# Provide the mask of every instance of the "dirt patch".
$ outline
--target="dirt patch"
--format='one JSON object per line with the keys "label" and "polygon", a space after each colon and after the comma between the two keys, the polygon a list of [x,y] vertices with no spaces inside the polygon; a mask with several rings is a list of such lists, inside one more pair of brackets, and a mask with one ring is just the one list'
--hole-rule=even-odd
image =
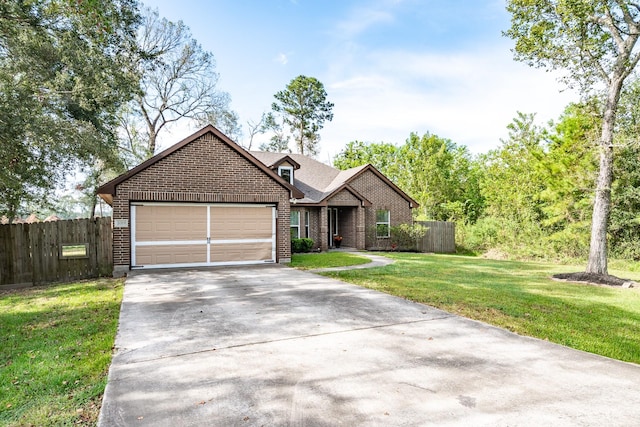
{"label": "dirt patch", "polygon": [[629,288],[636,287],[640,287],[638,283],[628,279],[624,279],[614,276],[583,272],[576,273],[562,273],[551,276],[555,279],[572,282],[587,283],[597,285],[620,287]]}

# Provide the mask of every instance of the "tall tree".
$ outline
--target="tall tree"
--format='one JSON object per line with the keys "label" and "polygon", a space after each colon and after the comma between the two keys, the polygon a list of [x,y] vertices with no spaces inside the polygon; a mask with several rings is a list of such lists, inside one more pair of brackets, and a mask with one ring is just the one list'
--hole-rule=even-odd
{"label": "tall tree", "polygon": [[481,186],[483,195],[486,201],[486,210],[487,214],[501,220],[507,220],[522,229],[526,226],[539,223],[543,217],[542,209],[541,194],[544,188],[544,180],[540,173],[539,162],[543,155],[542,143],[543,139],[543,129],[535,124],[535,115],[518,112],[518,116],[507,126],[509,133],[508,139],[504,140],[500,148],[492,150],[483,157],[484,167],[484,172]]}
{"label": "tall tree", "polygon": [[542,224],[556,250],[574,257],[585,257],[589,244],[589,231],[593,206],[593,193],[598,162],[597,151],[598,134],[601,123],[601,104],[596,97],[586,102],[567,106],[557,122],[551,122],[545,133],[546,140],[545,155],[538,163],[543,182],[544,188],[540,196],[545,216]]}
{"label": "tall tree", "polygon": [[422,214],[425,218],[474,222],[482,210],[483,204],[479,189],[478,171],[466,147],[457,145],[451,141],[428,133],[421,137],[413,132],[402,147],[387,143],[366,143],[359,141],[350,142],[334,160],[334,166],[342,170],[370,163],[410,194],[420,203]]}
{"label": "tall tree", "polygon": [[394,144],[382,142],[378,143],[367,143],[360,141],[351,141],[333,160],[334,167],[343,170],[368,164],[372,164],[377,169],[394,182],[398,183],[405,178],[401,176],[402,172],[405,168],[402,160],[399,156],[400,148]]}
{"label": "tall tree", "polygon": [[100,2],[89,2],[58,0],[33,0],[28,2],[20,1],[0,2],[0,212],[12,218],[25,203],[46,197],[67,172],[101,159],[115,147],[115,114],[117,109],[130,98],[136,83],[135,77],[127,66],[132,51],[135,30],[138,20],[137,2],[133,0],[112,0]]}
{"label": "tall tree", "polygon": [[197,41],[193,38],[189,29],[182,21],[174,22],[159,17],[158,12],[146,8],[137,38],[139,54],[135,59],[137,71],[141,79],[141,89],[133,104],[123,115],[122,123],[126,137],[124,150],[135,156],[144,155],[136,161],[142,161],[156,153],[158,134],[169,125],[183,119],[192,119],[199,123],[212,122],[236,136],[238,131],[237,115],[229,109],[229,94],[218,89],[219,76],[215,69],[215,61],[212,53],[205,51]]}
{"label": "tall tree", "polygon": [[616,139],[616,158],[614,164],[616,175],[612,190],[612,202],[611,223],[609,228],[612,250],[616,256],[640,261],[640,114],[640,80],[635,79],[623,92],[620,100]]}
{"label": "tall tree", "polygon": [[473,202],[468,198],[467,185],[473,181],[468,180],[471,163],[467,147],[459,146],[450,140],[427,133],[421,137],[415,133],[411,133],[405,144],[400,147],[397,158],[402,159],[404,172],[398,182],[401,187],[410,189],[411,193],[420,204],[423,216],[428,219],[439,220],[466,220],[467,211]]}
{"label": "tall tree", "polygon": [[636,66],[640,57],[636,43],[640,35],[640,3],[634,0],[508,0],[507,9],[511,14],[511,28],[504,34],[516,41],[514,52],[515,59],[536,66],[546,66],[567,71],[566,83],[577,83],[586,94],[599,84],[606,88],[606,96],[599,142],[599,168],[592,219],[589,260],[586,269],[588,273],[607,274],[607,230],[610,211],[614,153],[613,144],[617,107],[624,82]]}
{"label": "tall tree", "polygon": [[291,153],[289,146],[290,137],[283,128],[283,125],[274,114],[270,112],[263,116],[262,119],[264,122],[261,133],[271,132],[271,136],[269,142],[265,142],[259,145],[259,150],[271,152],[286,152]]}
{"label": "tall tree", "polygon": [[330,121],[334,118],[332,111],[334,104],[327,100],[327,94],[322,83],[315,78],[301,75],[294,79],[287,85],[286,89],[275,94],[276,102],[272,103],[272,110],[277,113],[282,114],[284,123],[288,125],[294,138],[298,152],[302,154],[316,155],[318,151],[318,145],[320,138],[319,132],[325,121]]}

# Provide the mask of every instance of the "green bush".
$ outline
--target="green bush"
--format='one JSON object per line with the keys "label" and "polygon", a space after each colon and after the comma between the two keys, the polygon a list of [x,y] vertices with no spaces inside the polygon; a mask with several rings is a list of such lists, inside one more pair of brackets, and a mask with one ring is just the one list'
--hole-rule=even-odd
{"label": "green bush", "polygon": [[428,230],[428,228],[418,224],[401,224],[399,225],[390,227],[389,232],[390,236],[387,238],[377,238],[376,227],[370,227],[368,231],[370,240],[374,240],[376,243],[374,246],[376,250],[412,252],[417,251],[417,240],[425,235]]}
{"label": "green bush", "polygon": [[303,253],[310,252],[313,247],[314,243],[313,239],[307,238],[301,238],[297,239],[292,239],[291,243],[292,245],[292,253]]}

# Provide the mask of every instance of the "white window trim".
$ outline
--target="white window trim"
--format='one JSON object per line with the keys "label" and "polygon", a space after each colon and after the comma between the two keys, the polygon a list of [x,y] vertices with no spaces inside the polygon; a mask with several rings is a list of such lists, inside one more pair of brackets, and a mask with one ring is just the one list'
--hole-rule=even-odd
{"label": "white window trim", "polygon": [[[389,238],[390,238],[390,210],[388,209],[377,209],[376,212],[376,238],[382,239]],[[387,221],[383,222],[378,222],[377,219],[378,213],[379,211],[383,211],[387,212]],[[387,227],[387,234],[386,236],[378,235],[378,226],[381,225],[386,225]]]}
{"label": "white window trim", "polygon": [[308,238],[310,237],[310,215],[309,211],[305,211],[304,220],[305,218],[305,237]]}
{"label": "white window trim", "polygon": [[293,185],[294,175],[294,168],[291,166],[279,166],[278,169],[278,175],[282,177],[282,172],[283,170],[287,170],[291,173],[289,174],[290,178],[289,183]]}
{"label": "white window trim", "polygon": [[291,215],[292,218],[296,214],[298,218],[297,225],[292,225],[290,220],[290,229],[294,229],[294,227],[297,231],[296,233],[297,235],[298,236],[293,238],[300,238],[300,211],[291,211],[290,215]]}

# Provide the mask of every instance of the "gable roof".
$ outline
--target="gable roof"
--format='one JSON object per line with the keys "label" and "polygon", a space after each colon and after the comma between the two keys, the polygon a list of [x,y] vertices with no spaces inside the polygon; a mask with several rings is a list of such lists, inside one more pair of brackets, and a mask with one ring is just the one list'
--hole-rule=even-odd
{"label": "gable roof", "polygon": [[208,133],[212,133],[217,138],[273,179],[282,186],[289,190],[292,198],[300,199],[305,196],[300,190],[286,181],[262,162],[258,160],[246,150],[237,144],[212,125],[208,125],[200,130],[152,157],[142,163],[101,186],[97,190],[98,195],[109,204],[111,205],[116,192],[116,186],[161,160],[188,144]]}
{"label": "gable roof", "polygon": [[359,176],[368,171],[372,172],[408,202],[412,208],[419,207],[418,203],[403,191],[372,165],[368,164],[342,171],[304,155],[255,151],[251,151],[252,155],[260,161],[267,165],[279,165],[281,159],[290,158],[301,166],[294,174],[294,185],[304,193],[305,197],[297,201],[298,204],[321,205],[326,204],[328,199],[342,190],[346,189],[363,202],[366,207],[372,205],[368,200],[352,188],[349,184]]}

